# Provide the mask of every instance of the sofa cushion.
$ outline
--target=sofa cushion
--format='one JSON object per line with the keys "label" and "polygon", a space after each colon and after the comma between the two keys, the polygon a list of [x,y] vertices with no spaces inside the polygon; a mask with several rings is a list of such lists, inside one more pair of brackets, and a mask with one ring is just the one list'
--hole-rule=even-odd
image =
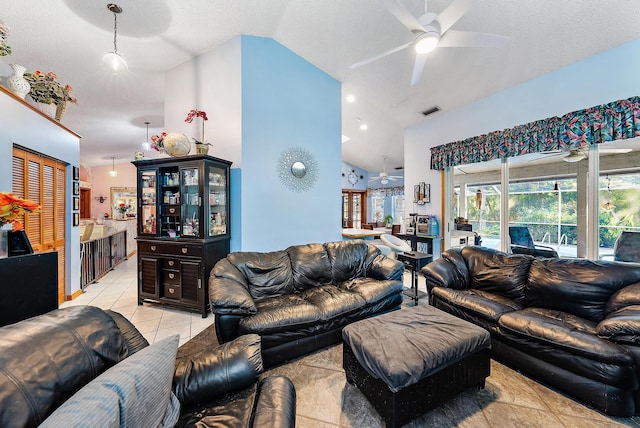
{"label": "sofa cushion", "polygon": [[459,290],[442,287],[435,287],[431,292],[437,299],[457,308],[461,308],[466,312],[470,312],[477,316],[496,324],[503,314],[522,309],[522,306],[510,299],[496,294],[474,289]]}
{"label": "sofa cushion", "polygon": [[583,259],[535,259],[532,263],[529,273],[529,283],[525,292],[525,306],[553,309],[569,313],[596,322],[601,321],[605,316],[605,309],[608,301],[613,294],[627,285],[640,282],[640,265],[619,263],[606,261],[594,261]]}
{"label": "sofa cushion", "polygon": [[470,274],[464,258],[462,257],[460,248],[454,248],[443,252],[440,258],[433,261],[422,268],[421,272],[426,279],[427,291],[435,287],[447,287],[457,289],[468,288],[470,281]]}
{"label": "sofa cushion", "polygon": [[293,276],[290,261],[287,253],[283,251],[276,251],[267,253],[251,252],[242,252],[232,253],[228,255],[228,260],[245,276],[248,286],[249,292],[254,299],[258,299],[292,293],[294,289],[293,286]]}
{"label": "sofa cushion", "polygon": [[305,300],[299,294],[291,294],[265,299],[256,303],[257,311],[256,315],[250,315],[241,319],[238,328],[239,334],[248,334],[253,333],[261,335],[286,331],[294,329],[300,329],[315,325],[322,319],[322,314],[319,307]]}
{"label": "sofa cushion", "polygon": [[532,257],[521,255],[509,255],[505,253],[490,249],[471,246],[466,246],[461,251],[461,255],[465,258],[471,278],[469,288],[476,289],[500,295],[511,299],[521,304],[524,300],[524,292],[528,277],[528,273],[532,259]]}
{"label": "sofa cushion", "polygon": [[365,299],[356,293],[342,289],[332,285],[311,288],[303,291],[300,295],[304,300],[316,306],[320,312],[320,320],[325,321],[340,316],[344,316],[359,310],[366,304]]}
{"label": "sofa cushion", "polygon": [[121,333],[113,319],[100,308],[88,306],[76,306],[57,310],[0,328],[0,413],[0,426],[37,426],[60,404],[101,373],[127,356],[127,349]]}
{"label": "sofa cushion", "polygon": [[364,305],[369,306],[373,305],[388,297],[402,292],[403,288],[402,282],[394,280],[378,280],[370,278],[355,278],[355,279],[338,284],[338,288],[358,295],[362,298]]}
{"label": "sofa cushion", "polygon": [[324,246],[328,255],[331,266],[331,282],[335,284],[358,277],[365,276],[366,268],[365,264],[369,247],[363,240],[350,240],[348,241],[328,242]]}
{"label": "sofa cushion", "polygon": [[632,305],[624,307],[613,312],[597,325],[596,331],[599,336],[613,341],[619,343],[623,343],[635,345],[640,345],[640,305]]}
{"label": "sofa cushion", "polygon": [[330,284],[332,283],[332,276],[331,265],[328,254],[323,244],[307,244],[305,245],[298,245],[289,247],[286,251],[288,252],[290,258],[294,281],[294,287],[299,291],[305,290],[312,287]]}
{"label": "sofa cushion", "polygon": [[610,385],[627,390],[636,390],[638,386],[634,357],[627,348],[597,336],[595,323],[577,316],[559,311],[541,308],[527,308],[522,310],[504,314],[499,321],[503,341],[525,353],[582,376]]}
{"label": "sofa cushion", "polygon": [[607,315],[611,313],[627,306],[640,305],[640,283],[634,283],[623,288],[615,292],[608,301],[605,308],[605,314]]}
{"label": "sofa cushion", "polygon": [[177,347],[180,336],[175,335],[145,348],[106,371],[81,389],[48,417],[40,427],[49,428],[89,426],[116,427],[143,427],[174,426],[179,416],[180,403],[171,391]]}

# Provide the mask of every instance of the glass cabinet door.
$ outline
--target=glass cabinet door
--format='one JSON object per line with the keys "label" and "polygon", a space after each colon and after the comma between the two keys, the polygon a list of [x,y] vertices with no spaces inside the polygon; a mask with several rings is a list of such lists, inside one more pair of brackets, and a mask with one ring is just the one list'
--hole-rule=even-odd
{"label": "glass cabinet door", "polygon": [[181,175],[182,195],[182,236],[200,237],[200,212],[201,200],[199,194],[199,179],[197,166],[190,168],[182,168],[180,171]]}
{"label": "glass cabinet door", "polygon": [[207,236],[212,237],[227,234],[227,192],[226,169],[219,167],[209,166],[205,169],[208,180],[208,219],[206,230]]}
{"label": "glass cabinet door", "polygon": [[148,171],[142,171],[140,175],[141,184],[141,208],[140,225],[139,230],[145,234],[156,234],[156,227],[157,213],[156,209],[157,187],[157,179],[155,170],[150,170]]}

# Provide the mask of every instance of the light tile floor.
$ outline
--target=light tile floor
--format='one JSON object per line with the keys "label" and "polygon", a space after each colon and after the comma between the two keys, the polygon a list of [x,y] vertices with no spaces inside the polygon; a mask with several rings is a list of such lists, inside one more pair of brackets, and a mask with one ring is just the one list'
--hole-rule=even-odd
{"label": "light tile floor", "polygon": [[[492,360],[491,373],[483,390],[471,389],[410,423],[405,427],[476,427],[491,428],[536,427],[542,428],[569,427],[587,428],[596,427],[640,427],[640,418],[611,418]],[[296,426],[300,428],[342,428],[353,427],[382,428],[384,423],[368,401],[354,386],[347,383],[342,366],[342,345],[338,344],[272,369],[262,375],[281,374],[290,378],[295,384],[297,399]],[[146,303],[142,306],[137,305],[137,260],[135,256],[116,267],[98,282],[88,286],[83,294],[72,301],[63,303],[61,307],[87,304],[117,311],[130,319],[150,343],[176,333],[180,334],[180,345],[215,322],[212,314],[204,319],[198,314],[165,308]],[[411,276],[407,271],[404,276],[405,285],[409,287]],[[424,289],[424,281],[420,280],[420,288]]]}
{"label": "light tile floor", "polygon": [[201,314],[182,311],[147,303],[141,306],[137,302],[137,257],[133,257],[119,264],[96,283],[87,286],[84,293],[72,301],[64,302],[61,307],[77,305],[90,305],[113,310],[128,318],[144,336],[150,344],[174,334],[180,334],[180,345],[181,345],[213,323],[215,318],[210,314],[207,318],[202,318]]}

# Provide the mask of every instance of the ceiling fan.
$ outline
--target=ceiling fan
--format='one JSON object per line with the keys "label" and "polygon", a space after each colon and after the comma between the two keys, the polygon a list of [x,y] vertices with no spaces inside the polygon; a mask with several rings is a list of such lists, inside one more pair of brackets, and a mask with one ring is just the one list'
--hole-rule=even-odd
{"label": "ceiling fan", "polygon": [[369,178],[369,182],[380,180],[380,183],[384,185],[389,183],[389,181],[394,181],[398,179],[402,179],[404,177],[400,176],[397,176],[389,175],[386,170],[386,156],[383,156],[383,169],[381,173],[377,176]]}
{"label": "ceiling fan", "polygon": [[427,12],[427,0],[425,0],[425,13],[416,19],[398,0],[380,0],[389,11],[393,15],[414,34],[414,40],[382,53],[349,66],[350,69],[354,69],[405,49],[412,45],[416,53],[414,68],[411,82],[412,86],[419,82],[426,62],[427,54],[437,47],[502,47],[509,41],[509,37],[492,34],[451,30],[450,29],[471,7],[475,0],[454,0],[445,10],[438,14]]}

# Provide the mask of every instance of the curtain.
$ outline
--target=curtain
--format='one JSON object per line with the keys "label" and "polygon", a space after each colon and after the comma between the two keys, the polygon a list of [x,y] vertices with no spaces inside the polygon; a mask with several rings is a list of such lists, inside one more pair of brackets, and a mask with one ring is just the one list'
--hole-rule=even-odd
{"label": "curtain", "polygon": [[621,100],[569,113],[562,116],[543,119],[500,131],[493,132],[459,141],[449,143],[431,148],[431,170],[441,170],[446,167],[488,161],[505,157],[513,157],[531,153],[537,153],[555,150],[567,150],[585,146],[640,136],[640,97],[636,96],[625,100]]}
{"label": "curtain", "polygon": [[389,187],[387,188],[370,188],[367,190],[368,196],[372,197],[376,197],[395,196],[404,195],[404,187]]}

